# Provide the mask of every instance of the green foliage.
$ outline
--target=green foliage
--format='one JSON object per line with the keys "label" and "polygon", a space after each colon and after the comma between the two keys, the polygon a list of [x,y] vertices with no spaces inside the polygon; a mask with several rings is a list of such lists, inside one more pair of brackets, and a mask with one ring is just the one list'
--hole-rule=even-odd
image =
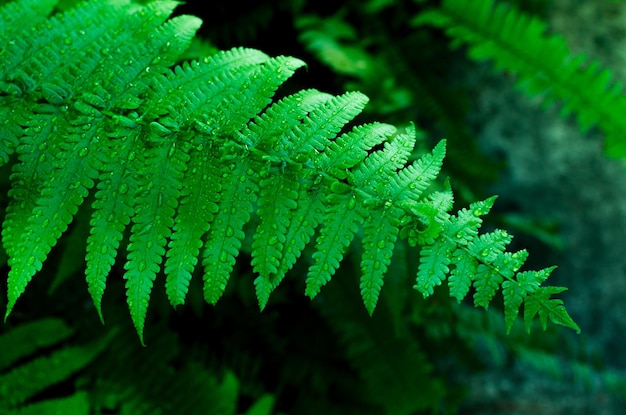
{"label": "green foliage", "polygon": [[3,354],[0,377],[0,410],[4,413],[48,413],[52,414],[70,410],[77,414],[88,414],[89,406],[85,394],[81,392],[66,398],[42,401],[31,405],[23,406],[26,401],[42,391],[69,378],[72,374],[89,365],[104,349],[111,339],[103,338],[90,344],[67,347],[55,350],[48,355],[33,358],[18,366],[11,368],[17,361],[30,356],[41,349],[55,345],[71,336],[74,332],[63,321],[49,318],[22,325],[0,337]]}
{"label": "green foliage", "polygon": [[[189,44],[201,21],[185,15],[165,21],[177,3],[157,0],[144,6],[102,0],[85,3],[38,26],[34,36],[22,36],[24,25],[3,31],[2,90],[4,161],[15,151],[18,159],[12,165],[10,200],[3,226],[3,243],[9,258],[7,317],[87,197],[93,197],[86,261],[89,290],[102,319],[101,300],[125,230],[129,232],[125,270],[127,300],[134,325],[141,339],[154,281],[165,258],[166,290],[173,306],[184,303],[193,269],[201,257],[206,301],[213,303],[222,295],[246,235],[252,234],[251,252],[257,297],[261,309],[321,225],[305,290],[312,298],[331,277],[358,230],[362,228],[361,295],[368,313],[373,314],[399,236],[422,248],[415,288],[428,297],[453,269],[452,295],[462,300],[471,284],[475,288],[474,303],[486,308],[506,280],[504,301],[508,328],[523,302],[528,322],[533,315],[579,330],[557,301],[549,296],[563,289],[550,287],[538,291],[536,282],[547,276],[547,270],[531,275],[517,273],[523,262],[518,255],[503,252],[511,238],[501,230],[478,236],[478,225],[493,201],[477,203],[453,216],[446,212],[451,206],[439,204],[440,194],[428,192],[439,172],[445,153],[445,142],[410,162],[417,137],[413,127],[401,132],[388,125],[369,124],[341,132],[364,108],[367,98],[354,91],[337,97],[307,89],[272,103],[274,91],[305,63],[292,57],[270,57],[253,49],[235,49],[170,68]],[[33,11],[25,0],[4,11],[22,22]],[[259,219],[255,229],[247,229],[253,214]],[[463,276],[458,269],[476,271]],[[336,227],[339,211],[343,225]]]}
{"label": "green foliage", "polygon": [[586,131],[596,124],[605,134],[605,150],[607,154],[616,157],[624,157],[626,153],[624,137],[626,126],[623,115],[626,107],[622,84],[615,81],[612,72],[604,68],[596,61],[591,61],[584,55],[573,56],[562,36],[547,33],[546,24],[538,18],[519,11],[503,3],[492,0],[465,1],[461,0],[444,0],[440,8],[433,8],[419,14],[413,21],[414,26],[430,25],[443,29],[451,39],[453,48],[467,44],[469,57],[478,61],[491,60],[497,70],[505,70],[517,75],[517,83],[522,90],[532,96],[541,96],[546,107],[557,101],[562,103],[560,110],[562,117],[574,113],[581,128]]}
{"label": "green foliage", "polygon": [[[199,360],[188,358],[175,373],[171,369],[180,355],[175,337],[169,333],[154,339],[150,353],[142,354],[145,349],[132,344],[134,333],[130,330],[119,330],[119,326],[101,335],[94,341],[85,342],[62,319],[46,318],[19,325],[0,336],[0,344],[3,348],[3,365],[0,369],[0,411],[4,414],[103,414],[107,413],[130,414],[153,414],[163,410],[170,414],[172,408],[187,414],[217,414],[232,415],[240,413],[237,409],[240,396],[240,383],[232,372],[218,373]],[[255,400],[244,414],[270,414],[274,405],[274,397],[266,393]]]}

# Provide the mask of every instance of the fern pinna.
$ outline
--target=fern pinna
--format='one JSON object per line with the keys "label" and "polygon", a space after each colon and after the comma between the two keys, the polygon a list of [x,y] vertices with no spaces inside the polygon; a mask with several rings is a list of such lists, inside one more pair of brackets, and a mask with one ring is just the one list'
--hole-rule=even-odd
{"label": "fern pinna", "polygon": [[[306,295],[313,298],[333,276],[353,239],[361,234],[363,249],[360,288],[365,308],[373,313],[398,237],[421,249],[415,288],[426,297],[447,278],[451,295],[460,301],[474,288],[474,304],[487,307],[498,290],[503,292],[506,321],[509,330],[523,304],[527,326],[535,315],[578,330],[559,300],[549,298],[564,288],[541,287],[551,270],[518,272],[527,254],[504,252],[511,238],[501,230],[479,236],[478,229],[494,199],[476,203],[453,216],[451,188],[428,191],[438,175],[445,155],[445,141],[407,166],[417,136],[413,127],[402,130],[377,122],[342,131],[362,110],[368,99],[356,91],[337,96],[307,89],[273,102],[274,93],[304,62],[291,57],[270,57],[256,50],[238,48],[172,67],[189,44],[201,22],[190,15],[168,19],[177,2],[161,0],[141,6],[126,0],[97,0],[84,3],[65,13],[46,17],[55,8],[51,0],[19,0],[1,9],[1,37],[2,163],[12,163],[10,198],[2,229],[2,241],[9,258],[7,317],[88,195],[93,201],[86,257],[86,280],[98,314],[110,271],[129,227],[124,264],[128,306],[140,339],[155,277],[163,269],[167,294],[173,306],[184,303],[193,272],[201,260],[205,299],[213,304],[222,296],[247,231],[252,233],[251,255],[257,296],[261,309],[308,244],[314,246],[306,282]],[[25,27],[24,22],[35,22],[35,28]],[[259,223],[251,232],[248,223]]]}

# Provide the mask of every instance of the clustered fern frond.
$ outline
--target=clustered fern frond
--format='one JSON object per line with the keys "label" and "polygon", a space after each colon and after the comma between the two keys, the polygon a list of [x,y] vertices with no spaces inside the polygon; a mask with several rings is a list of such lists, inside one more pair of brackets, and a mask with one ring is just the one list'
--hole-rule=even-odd
{"label": "clustered fern frond", "polygon": [[[51,7],[32,7],[46,2],[19,0],[0,11],[13,18],[2,22],[0,103],[3,112],[2,163],[12,162],[10,202],[3,225],[2,241],[9,258],[7,317],[86,198],[92,195],[90,233],[87,243],[86,275],[89,291],[102,319],[101,303],[111,266],[117,259],[125,231],[130,229],[124,265],[128,306],[140,339],[155,278],[163,269],[167,294],[173,306],[184,303],[194,269],[202,262],[205,300],[214,304],[224,292],[253,214],[258,217],[258,226],[252,232],[252,266],[257,275],[255,287],[261,309],[313,238],[315,246],[306,280],[306,294],[312,298],[331,279],[356,235],[362,233],[360,294],[369,313],[374,311],[398,237],[422,249],[415,288],[426,297],[448,277],[451,295],[461,301],[473,285],[475,305],[487,307],[498,290],[503,292],[507,326],[511,327],[522,303],[527,326],[535,315],[578,330],[559,300],[549,298],[563,288],[541,287],[551,270],[519,272],[527,254],[504,252],[511,238],[502,230],[479,236],[480,217],[490,209],[494,199],[476,203],[452,216],[452,190],[428,191],[440,171],[446,150],[443,140],[428,154],[407,165],[417,139],[413,126],[403,131],[382,123],[366,124],[341,132],[364,108],[368,98],[356,91],[337,96],[307,89],[273,102],[274,91],[305,63],[289,56],[272,58],[256,50],[238,48],[170,68],[190,42],[201,21],[186,15],[167,20],[177,2],[162,0],[140,6],[125,0],[94,0],[44,20]],[[39,13],[39,22],[33,30],[24,26],[31,13]]]}
{"label": "clustered fern frond", "polygon": [[606,135],[605,152],[613,157],[624,157],[626,153],[626,143],[623,138],[626,133],[626,123],[623,115],[626,110],[626,101],[623,84],[616,82],[611,71],[602,67],[597,61],[590,61],[586,55],[573,56],[562,36],[547,34],[547,25],[538,18],[525,14],[506,4],[492,0],[444,0],[440,8],[433,8],[419,14],[413,21],[415,26],[430,25],[444,29],[451,38],[453,47],[467,44],[469,57],[476,60],[493,60],[495,68],[509,71],[517,75],[519,86],[530,95],[541,95],[546,106],[561,100],[561,115],[566,116],[574,112],[580,126],[585,131],[596,124]]}

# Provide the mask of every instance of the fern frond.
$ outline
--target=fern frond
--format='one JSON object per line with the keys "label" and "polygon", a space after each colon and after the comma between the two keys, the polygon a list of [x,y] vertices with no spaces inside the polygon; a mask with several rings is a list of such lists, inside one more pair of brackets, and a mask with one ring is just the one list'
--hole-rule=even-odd
{"label": "fern frond", "polygon": [[30,415],[53,414],[62,414],[69,413],[77,415],[89,415],[91,406],[89,401],[89,397],[87,393],[83,391],[66,397],[54,399],[47,399],[47,400],[20,407],[12,412],[7,412],[6,415]]}
{"label": "fern frond", "polygon": [[444,29],[451,38],[453,46],[467,43],[469,56],[476,60],[492,60],[497,69],[507,70],[518,75],[518,85],[530,95],[541,95],[546,106],[561,100],[562,105],[560,112],[563,117],[574,112],[580,126],[584,131],[596,124],[606,135],[605,152],[617,158],[626,155],[626,146],[623,139],[626,129],[623,115],[626,111],[626,102],[623,85],[615,81],[612,73],[595,61],[591,61],[584,55],[573,56],[564,39],[557,35],[547,35],[546,24],[539,19],[519,11],[504,3],[492,0],[444,0],[441,7],[423,12],[412,21],[416,25],[431,25]]}
{"label": "fern frond", "polygon": [[555,267],[551,267],[540,271],[530,271],[520,272],[516,275],[515,280],[507,280],[502,285],[503,295],[505,302],[505,321],[508,333],[517,318],[519,308],[529,294],[533,294],[548,277]]}
{"label": "fern frond", "polygon": [[[473,285],[475,305],[487,307],[496,293],[503,289],[506,321],[511,325],[522,303],[531,319],[534,315],[576,328],[558,302],[549,298],[559,290],[536,288],[547,271],[519,273],[526,254],[504,252],[511,238],[501,230],[479,236],[481,218],[493,204],[493,197],[450,215],[453,199],[449,184],[437,192],[430,188],[439,173],[445,153],[445,141],[437,145],[430,154],[414,155],[416,127],[400,131],[389,125],[372,123],[341,132],[363,109],[368,99],[356,91],[337,96],[306,89],[272,103],[275,92],[304,62],[290,57],[271,58],[260,51],[239,48],[170,68],[189,44],[200,21],[187,15],[166,20],[177,3],[165,0],[142,6],[123,1],[95,0],[53,17],[39,28],[34,37],[20,41],[29,55],[19,52],[2,68],[0,106],[7,115],[4,131],[13,135],[18,158],[12,168],[10,202],[1,232],[9,266],[7,316],[94,186],[90,232],[87,242],[87,284],[99,317],[107,277],[128,231],[127,259],[124,263],[127,299],[132,320],[141,340],[153,285],[165,259],[166,292],[172,306],[184,303],[197,261],[202,260],[204,299],[213,304],[222,296],[246,236],[251,236],[251,253],[259,308],[265,308],[270,295],[299,258],[320,224],[306,281],[306,295],[313,297],[333,277],[348,247],[362,230],[360,294],[370,315],[374,310],[399,237],[422,249],[415,288],[427,297],[449,276],[450,294],[461,302]],[[256,213],[256,228],[246,227]]]}
{"label": "fern frond", "polygon": [[537,288],[524,298],[524,321],[527,329],[529,332],[534,317],[538,314],[543,328],[546,329],[548,319],[554,323],[575,329],[580,334],[580,329],[567,312],[561,299],[550,299],[552,295],[560,293],[568,289],[567,288],[549,286]]}
{"label": "fern frond", "polygon": [[71,336],[74,331],[62,320],[54,318],[47,318],[20,325],[0,336],[0,349],[4,351],[0,357],[0,370],[3,370],[15,363],[20,359],[25,357],[33,353],[40,348],[48,347],[57,343]]}
{"label": "fern frond", "polygon": [[380,212],[375,212],[369,216],[363,230],[363,246],[364,250],[361,263],[362,275],[360,281],[360,286],[361,294],[366,308],[371,315],[374,311],[383,285],[383,278],[391,261],[392,253],[398,236],[399,228],[400,211],[393,209],[387,209]]}
{"label": "fern frond", "polygon": [[202,243],[202,237],[208,230],[218,210],[219,195],[222,188],[220,182],[221,176],[214,164],[218,157],[215,148],[211,146],[205,150],[203,145],[199,145],[200,151],[192,149],[188,168],[190,172],[188,179],[184,181],[179,208],[178,208],[165,266],[165,272],[167,276],[166,291],[172,305],[184,304],[190,281]]}
{"label": "fern frond", "polygon": [[36,358],[5,373],[0,376],[0,398],[0,408],[11,408],[22,404],[28,399],[47,388],[66,379],[74,373],[88,365],[104,350],[113,337],[107,336],[89,345],[69,347],[53,351],[50,355]]}

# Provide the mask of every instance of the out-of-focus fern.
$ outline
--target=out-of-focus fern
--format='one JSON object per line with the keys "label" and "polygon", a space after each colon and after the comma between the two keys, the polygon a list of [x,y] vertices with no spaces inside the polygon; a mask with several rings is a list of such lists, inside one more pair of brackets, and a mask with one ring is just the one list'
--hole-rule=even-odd
{"label": "out-of-focus fern", "polygon": [[[164,260],[167,293],[173,306],[184,302],[195,265],[202,262],[205,299],[214,304],[222,295],[246,235],[252,235],[251,252],[257,298],[261,308],[317,233],[305,292],[312,297],[330,280],[356,234],[362,232],[360,292],[368,313],[374,312],[397,239],[404,238],[421,253],[415,288],[425,296],[450,276],[451,295],[460,301],[473,285],[475,304],[486,308],[496,293],[503,291],[507,327],[511,326],[523,303],[527,322],[535,315],[578,330],[560,302],[549,297],[563,288],[540,287],[551,270],[519,272],[526,254],[504,252],[512,237],[499,230],[479,236],[478,229],[494,199],[476,203],[453,216],[451,190],[432,191],[446,152],[444,140],[430,153],[412,159],[416,136],[413,126],[401,132],[391,125],[372,123],[341,132],[364,108],[368,98],[356,91],[337,96],[306,89],[272,103],[274,91],[305,63],[289,56],[272,58],[254,49],[235,49],[170,68],[188,46],[201,21],[186,15],[167,20],[177,3],[165,0],[142,6],[124,1],[96,0],[52,17],[32,30],[21,23],[9,26],[0,33],[5,45],[0,66],[0,106],[3,112],[3,163],[13,152],[10,198],[1,239],[9,257],[7,317],[90,192],[93,198],[86,268],[89,291],[101,317],[101,302],[109,273],[128,229],[127,259],[124,263],[128,307],[141,339],[153,284]],[[20,23],[32,13],[30,0],[20,0],[2,11]],[[255,230],[245,228],[254,214],[259,221]]]}
{"label": "out-of-focus fern", "polygon": [[[134,334],[131,326],[121,331],[117,325],[94,340],[86,343],[80,340],[81,334],[57,318],[46,318],[19,325],[0,336],[0,346],[3,352],[0,358],[0,412],[7,415],[40,414],[96,414],[111,413],[140,415],[158,413],[212,414],[235,415],[238,411],[241,396],[238,378],[227,369],[223,374],[214,373],[204,363],[187,356],[181,361],[181,351],[174,333],[161,334],[153,340],[151,349],[140,348],[133,340]],[[249,396],[245,399],[253,402],[244,414],[271,415],[274,404],[274,396],[266,393],[258,397]]]}
{"label": "out-of-focus fern", "polygon": [[478,61],[491,60],[497,69],[509,71],[518,76],[518,85],[528,94],[542,97],[545,105],[550,105],[557,101],[561,102],[561,115],[565,116],[574,113],[580,126],[585,131],[596,124],[606,135],[605,150],[607,154],[617,157],[626,157],[626,123],[623,115],[626,111],[626,100],[622,83],[615,81],[611,72],[596,61],[591,61],[584,55],[573,56],[562,36],[547,33],[547,25],[538,18],[519,11],[503,2],[491,0],[444,0],[440,8],[432,8],[418,15],[413,21],[415,26],[431,25],[443,29],[451,38],[453,47],[467,44],[469,57]]}
{"label": "out-of-focus fern", "polygon": [[85,415],[89,413],[89,403],[85,391],[78,391],[70,397],[46,400],[24,405],[26,401],[50,387],[64,381],[75,373],[85,368],[97,357],[112,340],[111,336],[104,337],[90,344],[60,348],[52,351],[49,355],[41,355],[14,366],[18,361],[27,358],[41,349],[54,346],[72,335],[73,330],[60,320],[49,318],[22,325],[0,336],[0,346],[3,350],[0,368],[0,412],[10,414],[72,413]]}

